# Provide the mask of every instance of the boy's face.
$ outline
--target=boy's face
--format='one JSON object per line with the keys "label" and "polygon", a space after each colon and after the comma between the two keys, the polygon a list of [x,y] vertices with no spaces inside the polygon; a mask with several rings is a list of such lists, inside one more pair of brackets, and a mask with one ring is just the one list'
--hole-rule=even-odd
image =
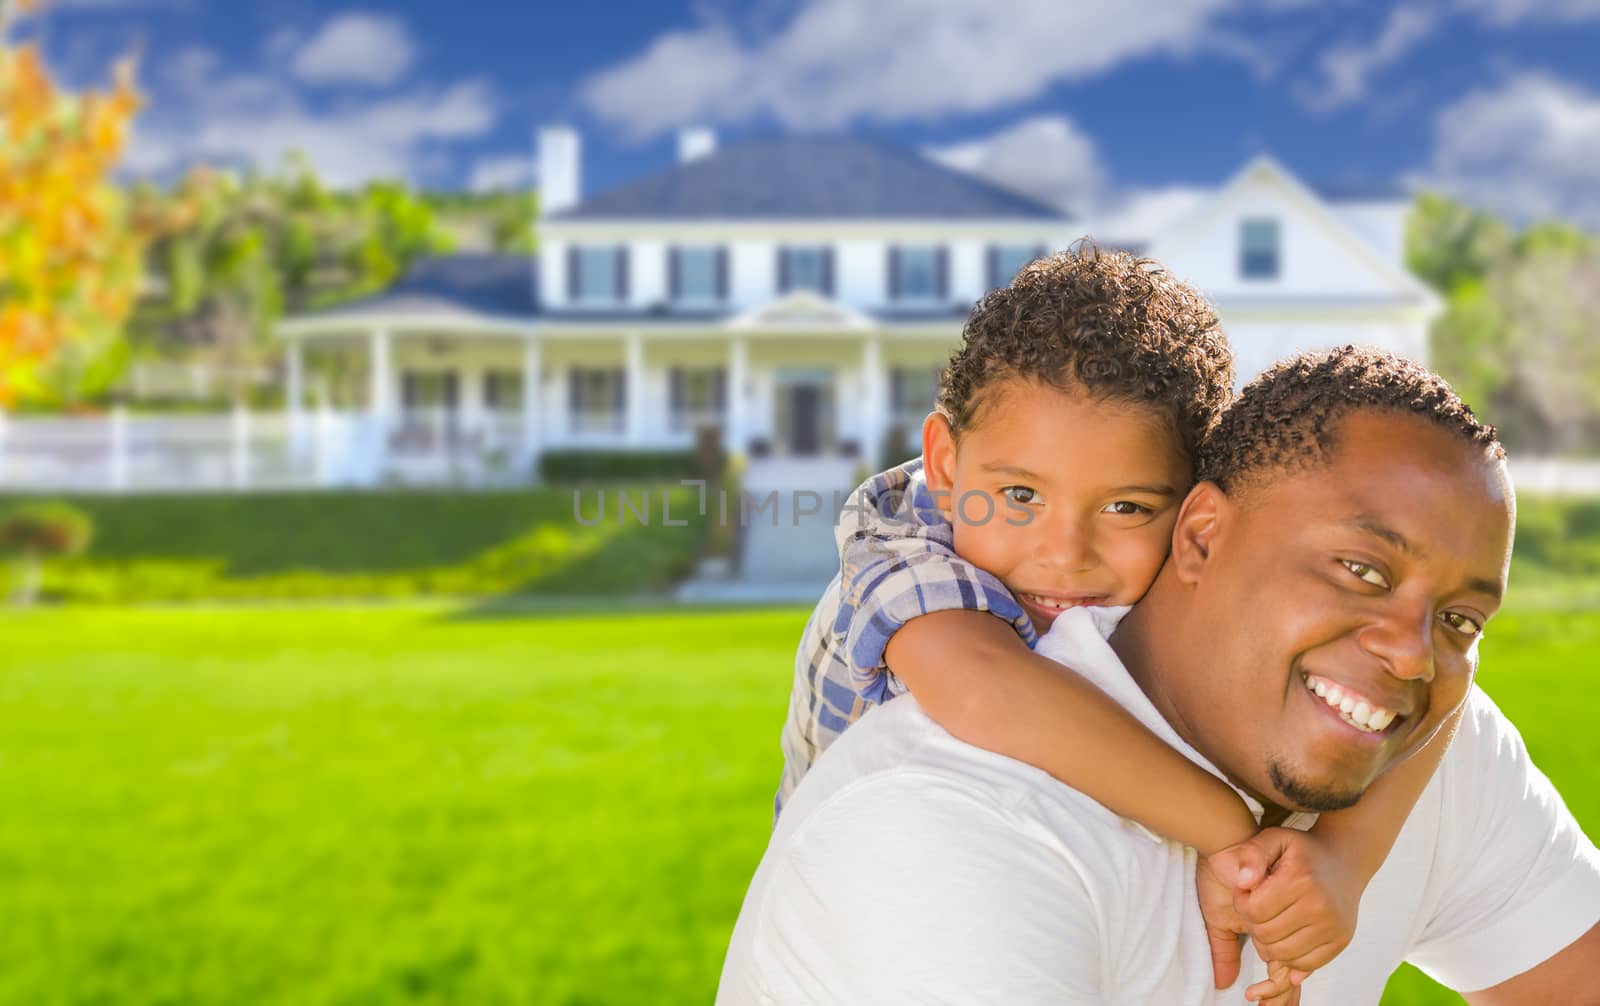
{"label": "boy's face", "polygon": [[943,416],[931,415],[923,426],[926,479],[953,530],[956,553],[1002,580],[1022,604],[1040,633],[1047,631],[1057,615],[1071,606],[1133,604],[1146,592],[1166,557],[1178,508],[1192,480],[1192,468],[1165,416],[1148,405],[1094,399],[1080,389],[1065,391],[1021,377],[1003,379],[985,390],[985,402],[957,445]]}

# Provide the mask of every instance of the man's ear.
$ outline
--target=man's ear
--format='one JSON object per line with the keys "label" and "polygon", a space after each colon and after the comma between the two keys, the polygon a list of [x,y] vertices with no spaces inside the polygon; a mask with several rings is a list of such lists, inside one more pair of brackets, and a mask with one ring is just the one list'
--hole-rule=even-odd
{"label": "man's ear", "polygon": [[947,418],[935,410],[927,416],[922,426],[922,439],[925,480],[936,504],[947,520],[951,519],[953,504],[952,498],[956,457],[956,447],[955,436]]}
{"label": "man's ear", "polygon": [[1181,505],[1174,528],[1169,563],[1181,582],[1193,584],[1198,581],[1231,520],[1234,512],[1233,502],[1222,489],[1212,482],[1204,481],[1193,487]]}

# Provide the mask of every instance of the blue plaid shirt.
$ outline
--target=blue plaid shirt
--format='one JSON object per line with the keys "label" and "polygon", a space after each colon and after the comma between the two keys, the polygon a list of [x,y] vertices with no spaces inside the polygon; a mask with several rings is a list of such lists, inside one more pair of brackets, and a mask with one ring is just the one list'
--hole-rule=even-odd
{"label": "blue plaid shirt", "polygon": [[796,655],[794,684],[782,741],[786,765],[774,805],[775,816],[818,756],[869,708],[903,694],[906,687],[883,663],[889,637],[912,618],[935,611],[966,609],[988,611],[1008,621],[1031,649],[1039,640],[1027,613],[998,578],[959,557],[953,549],[953,528],[944,518],[926,485],[920,457],[873,477],[853,491],[835,526],[841,567],[808,620]]}

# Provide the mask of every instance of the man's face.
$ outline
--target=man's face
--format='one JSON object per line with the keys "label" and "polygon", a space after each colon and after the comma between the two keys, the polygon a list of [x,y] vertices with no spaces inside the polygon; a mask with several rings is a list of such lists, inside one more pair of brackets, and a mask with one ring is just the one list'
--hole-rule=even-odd
{"label": "man's face", "polygon": [[1339,446],[1331,464],[1265,481],[1224,504],[1195,587],[1194,652],[1205,655],[1167,683],[1192,740],[1226,771],[1269,803],[1300,810],[1332,810],[1354,803],[1378,775],[1421,747],[1464,699],[1476,670],[1479,632],[1500,604],[1509,564],[1514,507],[1504,468],[1470,445],[1417,417],[1368,412],[1353,414],[1339,423]]}

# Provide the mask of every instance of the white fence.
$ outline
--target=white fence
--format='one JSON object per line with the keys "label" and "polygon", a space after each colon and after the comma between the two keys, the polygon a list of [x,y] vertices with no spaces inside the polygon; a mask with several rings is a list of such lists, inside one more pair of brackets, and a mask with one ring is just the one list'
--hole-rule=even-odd
{"label": "white fence", "polygon": [[367,486],[389,483],[427,485],[490,485],[525,481],[532,476],[523,460],[521,423],[487,416],[466,427],[457,415],[439,410],[409,412],[386,421],[368,414],[322,410],[300,413],[254,413],[241,408],[229,414],[138,416],[118,409],[102,416],[26,418],[0,416],[0,491],[108,492],[237,490]]}

